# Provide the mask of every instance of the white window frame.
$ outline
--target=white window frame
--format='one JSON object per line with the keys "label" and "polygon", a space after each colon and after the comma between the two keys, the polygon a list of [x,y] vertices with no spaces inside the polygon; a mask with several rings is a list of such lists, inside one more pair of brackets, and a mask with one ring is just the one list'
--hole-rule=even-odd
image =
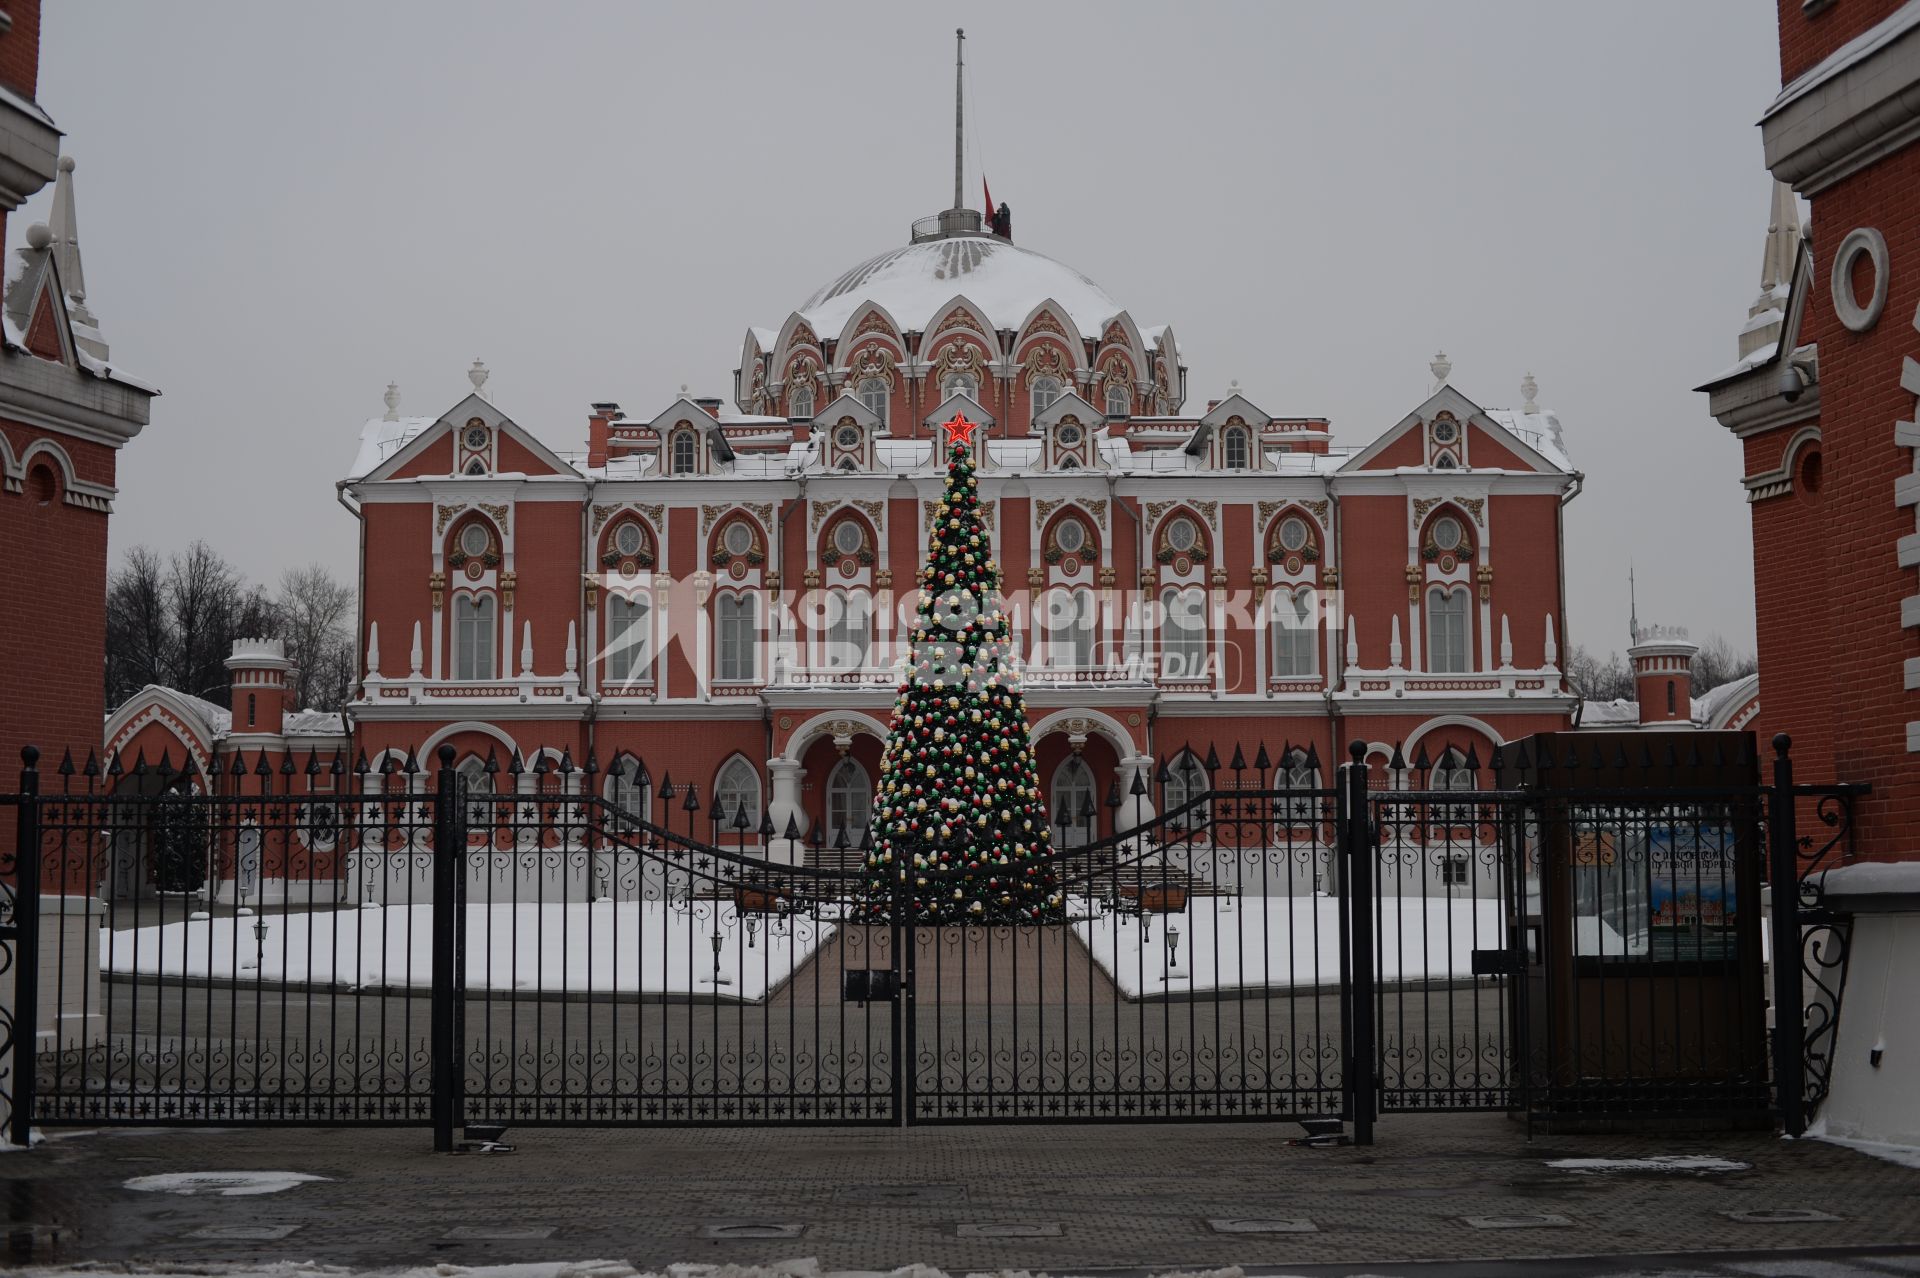
{"label": "white window frame", "polygon": [[454,680],[464,682],[491,680],[497,677],[496,643],[498,626],[498,605],[494,595],[455,594],[453,605],[452,675]]}
{"label": "white window frame", "polygon": [[715,596],[714,611],[715,635],[715,681],[728,683],[753,683],[759,679],[758,597],[752,592],[723,592]]}
{"label": "white window frame", "polygon": [[[1085,846],[1097,832],[1099,801],[1091,769],[1080,755],[1070,754],[1055,769],[1047,792],[1046,817],[1052,827],[1056,847],[1069,848]],[[1086,804],[1092,804],[1095,813],[1092,830],[1081,820],[1080,813]],[[1063,827],[1056,822],[1063,798],[1067,799],[1068,824]]]}
{"label": "white window frame", "polygon": [[[652,679],[652,603],[647,595],[639,594],[630,598],[610,591],[607,598],[606,644],[604,661],[605,677],[609,685],[625,686],[650,683]],[[640,632],[637,638],[629,640],[628,633],[636,629]]]}
{"label": "white window frame", "polygon": [[617,776],[608,775],[605,787],[605,798],[618,814],[614,828],[632,830],[632,826],[623,823],[620,818],[630,818],[651,823],[652,819],[653,788],[651,784],[642,785],[635,779],[641,764],[632,754],[623,754],[621,761],[621,774]]}
{"label": "white window frame", "polygon": [[858,670],[866,667],[872,651],[872,603],[864,590],[835,589],[828,592],[826,603],[828,613],[822,654],[823,664],[831,670]]}
{"label": "white window frame", "polygon": [[[1223,465],[1229,469],[1246,469],[1250,467],[1250,450],[1248,432],[1244,427],[1228,427],[1222,434],[1222,453]],[[1236,443],[1238,448],[1239,458],[1235,460]]]}
{"label": "white window frame", "polygon": [[[1189,750],[1184,750],[1167,765],[1167,779],[1163,787],[1163,811],[1172,814],[1199,795],[1207,792],[1210,788],[1208,776],[1201,760]],[[1185,823],[1183,828],[1206,830],[1210,825],[1211,803],[1208,799],[1180,819]]]}
{"label": "white window frame", "polygon": [[1278,678],[1301,678],[1317,676],[1318,672],[1319,631],[1317,597],[1313,587],[1303,587],[1292,591],[1282,589],[1273,591],[1272,636],[1270,677]]}
{"label": "white window frame", "polygon": [[942,398],[949,398],[957,394],[963,394],[977,402],[979,389],[978,379],[971,373],[953,373],[946,378],[942,386]]}
{"label": "white window frame", "polygon": [[815,415],[815,394],[811,385],[800,385],[789,391],[788,417],[810,419]]}
{"label": "white window frame", "polygon": [[[690,429],[682,429],[674,433],[670,441],[671,465],[671,473],[676,475],[698,473],[698,442],[694,431]],[[681,450],[685,444],[684,458]]]}
{"label": "white window frame", "polygon": [[1449,674],[1469,673],[1472,669],[1471,614],[1470,592],[1463,586],[1450,587],[1435,584],[1426,593],[1427,614],[1425,655],[1427,672]]}
{"label": "white window frame", "polygon": [[857,394],[863,405],[879,419],[880,426],[884,429],[889,425],[891,389],[884,378],[876,377],[862,379],[858,387]]}
{"label": "white window frame", "polygon": [[1064,385],[1059,379],[1049,376],[1042,376],[1034,379],[1029,387],[1030,398],[1033,414],[1037,415],[1045,411],[1065,393]]}
{"label": "white window frame", "polygon": [[[712,793],[721,810],[720,830],[722,835],[735,834],[744,839],[757,840],[761,807],[761,782],[759,772],[743,755],[735,754],[726,761],[715,775]],[[749,829],[743,833],[734,829],[732,823],[739,805],[744,802],[749,818]]]}
{"label": "white window frame", "polygon": [[1106,393],[1106,415],[1110,417],[1127,417],[1131,415],[1131,393],[1125,386],[1109,384]]}
{"label": "white window frame", "polygon": [[[1161,678],[1191,680],[1205,677],[1208,634],[1205,592],[1200,586],[1168,586],[1161,594],[1162,618],[1160,648]],[[1198,621],[1196,626],[1185,625],[1185,621]]]}
{"label": "white window frame", "polygon": [[1097,636],[1097,606],[1093,591],[1085,587],[1056,586],[1047,593],[1046,641],[1048,649],[1047,664],[1061,669],[1088,670],[1093,668]]}
{"label": "white window frame", "polygon": [[836,846],[843,828],[849,845],[858,846],[872,813],[873,789],[872,779],[865,767],[849,756],[841,759],[829,773],[826,789],[826,825],[824,836],[828,847]]}

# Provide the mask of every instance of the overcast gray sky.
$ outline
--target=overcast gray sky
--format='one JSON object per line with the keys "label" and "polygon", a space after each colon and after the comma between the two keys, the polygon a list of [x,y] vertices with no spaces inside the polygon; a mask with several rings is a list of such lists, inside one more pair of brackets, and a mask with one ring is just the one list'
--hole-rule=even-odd
{"label": "overcast gray sky", "polygon": [[[775,326],[816,287],[858,260],[905,241],[908,223],[951,199],[952,27],[967,26],[976,140],[995,194],[1014,208],[1017,239],[1095,278],[1143,323],[1173,322],[1191,359],[1191,408],[1236,380],[1269,413],[1329,415],[1341,443],[1365,443],[1424,399],[1436,347],[1453,357],[1455,385],[1486,406],[1512,406],[1530,368],[1589,482],[1567,512],[1570,639],[1602,650],[1625,647],[1628,558],[1637,562],[1641,616],[1752,644],[1751,563],[1738,448],[1689,389],[1726,366],[1757,284],[1769,189],[1754,121],[1778,85],[1773,6],[1756,1],[1525,2],[1465,4],[910,4],[56,3],[46,13],[39,98],[69,135],[88,287],[117,363],[163,387],[152,425],[123,452],[113,551],[206,539],[260,580],[313,558],[350,574],[357,530],[332,489],[389,380],[400,382],[404,414],[438,414],[464,394],[469,361],[486,360],[497,405],[552,444],[579,446],[589,401],[610,398],[649,416],[683,384],[724,395],[746,325]],[[45,218],[50,189],[12,223]]]}

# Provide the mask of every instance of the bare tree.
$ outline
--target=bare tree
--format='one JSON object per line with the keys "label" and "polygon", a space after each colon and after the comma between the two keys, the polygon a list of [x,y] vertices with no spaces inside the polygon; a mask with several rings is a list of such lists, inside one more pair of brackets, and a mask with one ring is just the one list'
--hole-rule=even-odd
{"label": "bare tree", "polygon": [[291,708],[338,709],[348,698],[354,673],[355,657],[352,629],[354,599],[352,590],[318,563],[284,573],[276,601],[280,635],[286,640],[288,657],[296,664],[289,693]]}
{"label": "bare tree", "polygon": [[1708,637],[1701,645],[1692,663],[1692,693],[1698,695],[1722,685],[1740,679],[1757,671],[1757,659],[1753,654],[1740,652],[1724,637],[1716,633]]}
{"label": "bare tree", "polygon": [[172,632],[166,598],[166,570],[159,556],[149,548],[137,545],[127,555],[123,566],[110,577],[107,590],[106,691],[108,705],[117,706],[145,685],[166,682],[172,668]]}
{"label": "bare tree", "polygon": [[1581,645],[1574,645],[1567,659],[1566,670],[1567,679],[1577,693],[1589,701],[1603,701],[1634,697],[1636,689],[1632,673],[1618,653],[1609,651],[1603,661]]}

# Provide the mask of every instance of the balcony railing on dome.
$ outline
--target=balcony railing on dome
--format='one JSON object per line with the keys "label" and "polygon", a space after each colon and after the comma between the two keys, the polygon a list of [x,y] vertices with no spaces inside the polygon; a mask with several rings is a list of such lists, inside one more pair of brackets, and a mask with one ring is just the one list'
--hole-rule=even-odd
{"label": "balcony railing on dome", "polygon": [[977,210],[958,208],[915,220],[910,227],[910,243],[919,243],[937,240],[965,234],[983,234],[982,216]]}

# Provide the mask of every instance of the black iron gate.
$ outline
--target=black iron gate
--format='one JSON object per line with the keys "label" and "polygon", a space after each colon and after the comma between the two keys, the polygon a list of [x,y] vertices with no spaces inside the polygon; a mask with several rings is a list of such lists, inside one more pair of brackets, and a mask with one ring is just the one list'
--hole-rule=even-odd
{"label": "black iron gate", "polygon": [[[1703,975],[1758,988],[1758,956],[1728,920],[1750,896],[1768,830],[1791,832],[1793,787],[1543,795],[1535,789],[1457,791],[1423,758],[1375,772],[1343,765],[1332,788],[1315,785],[1320,761],[1288,750],[1286,767],[1238,751],[1176,789],[1161,775],[1058,817],[1056,871],[1066,897],[1063,921],[1006,927],[919,924],[846,832],[829,843],[663,780],[641,813],[600,798],[610,778],[589,764],[506,761],[464,778],[443,758],[365,769],[234,766],[215,795],[192,770],[66,764],[43,796],[32,768],[12,805],[32,873],[0,874],[0,954],[29,993],[10,1028],[15,1131],[36,1123],[412,1123],[432,1126],[444,1146],[461,1124],[805,1124],[1342,1119],[1365,1141],[1381,1112],[1472,1109],[1550,1112],[1766,1107],[1767,1069],[1750,1067],[1758,1004],[1675,995]],[[1662,887],[1683,903],[1666,922],[1652,897]]]}

